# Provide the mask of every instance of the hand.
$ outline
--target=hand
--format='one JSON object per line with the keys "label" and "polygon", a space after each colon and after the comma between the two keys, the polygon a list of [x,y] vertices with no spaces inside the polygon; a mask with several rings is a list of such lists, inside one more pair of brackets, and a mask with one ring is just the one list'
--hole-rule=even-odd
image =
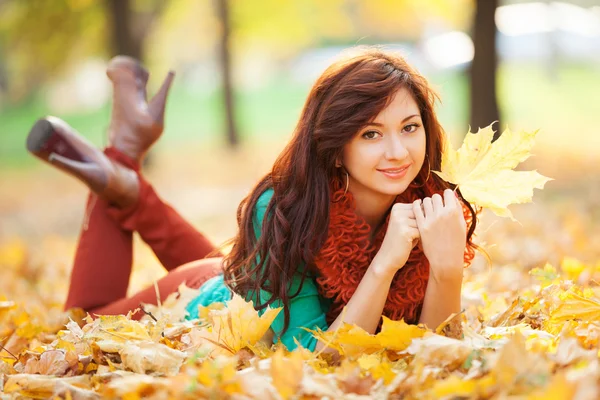
{"label": "hand", "polygon": [[444,198],[438,194],[413,202],[413,209],[420,234],[423,250],[430,264],[430,276],[437,281],[462,278],[462,272],[464,261],[464,252],[466,244],[466,226],[462,206],[452,190],[446,189],[444,193]]}
{"label": "hand", "polygon": [[413,204],[397,203],[392,206],[387,230],[381,246],[375,258],[377,262],[385,272],[393,274],[404,266],[412,250],[419,240],[419,232],[413,209]]}

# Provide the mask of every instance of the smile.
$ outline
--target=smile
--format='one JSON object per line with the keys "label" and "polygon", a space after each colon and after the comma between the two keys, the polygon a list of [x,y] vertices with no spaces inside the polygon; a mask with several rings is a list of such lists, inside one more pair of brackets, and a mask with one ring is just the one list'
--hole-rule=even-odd
{"label": "smile", "polygon": [[409,168],[412,164],[410,164],[405,166],[397,168],[383,169],[378,169],[378,171],[385,175],[387,177],[393,179],[398,179],[403,178],[406,174]]}

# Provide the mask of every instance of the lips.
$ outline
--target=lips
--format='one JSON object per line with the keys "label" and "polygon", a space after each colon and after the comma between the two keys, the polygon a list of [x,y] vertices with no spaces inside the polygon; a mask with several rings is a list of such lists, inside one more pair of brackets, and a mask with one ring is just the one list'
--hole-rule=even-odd
{"label": "lips", "polygon": [[389,178],[396,179],[398,179],[404,177],[409,168],[412,164],[409,164],[404,166],[396,168],[378,169],[378,171],[382,173]]}

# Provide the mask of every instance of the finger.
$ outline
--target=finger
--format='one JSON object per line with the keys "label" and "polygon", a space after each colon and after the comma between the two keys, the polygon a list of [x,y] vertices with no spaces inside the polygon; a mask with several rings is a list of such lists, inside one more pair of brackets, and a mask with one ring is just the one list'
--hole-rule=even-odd
{"label": "finger", "polygon": [[457,206],[462,209],[463,204],[460,195],[456,192],[454,190],[454,194],[456,201]]}
{"label": "finger", "polygon": [[413,239],[412,245],[412,249],[413,248],[418,244],[419,240],[420,239]]}
{"label": "finger", "polygon": [[406,226],[413,228],[418,228],[418,224],[416,218],[411,218],[406,220]]}
{"label": "finger", "polygon": [[446,189],[444,192],[444,201],[446,206],[449,207],[454,207],[458,205],[458,200],[454,192],[450,189]]}
{"label": "finger", "polygon": [[415,248],[415,246],[421,242],[421,238],[420,233],[417,228],[414,231],[414,234],[411,246],[411,250]]}
{"label": "finger", "polygon": [[444,203],[442,198],[440,194],[437,193],[432,196],[433,210],[434,212],[438,212],[442,210],[444,207]]}
{"label": "finger", "polygon": [[430,197],[426,197],[422,202],[423,203],[424,215],[426,218],[432,215],[433,215],[433,203],[431,198]]}
{"label": "finger", "polygon": [[412,208],[412,204],[409,204],[410,208],[393,206],[391,212],[391,217],[398,219],[414,219],[414,214]]}
{"label": "finger", "polygon": [[425,219],[424,213],[422,207],[422,201],[419,199],[413,202],[413,210],[418,227],[419,226],[423,226]]}
{"label": "finger", "polygon": [[418,229],[418,228],[414,227],[416,228],[409,228],[409,237],[412,239],[410,240],[420,239],[420,233]]}
{"label": "finger", "polygon": [[396,208],[398,208],[406,210],[412,210],[413,203],[395,203],[393,207]]}

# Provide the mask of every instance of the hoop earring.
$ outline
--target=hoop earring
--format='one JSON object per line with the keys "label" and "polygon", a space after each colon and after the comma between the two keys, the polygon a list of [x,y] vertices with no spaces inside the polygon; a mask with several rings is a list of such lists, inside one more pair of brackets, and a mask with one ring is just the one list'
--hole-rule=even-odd
{"label": "hoop earring", "polygon": [[430,165],[428,157],[427,159],[428,171],[427,176],[423,183],[421,185],[417,186],[418,185],[413,186],[413,188],[420,188],[424,186],[429,179],[431,170]]}
{"label": "hoop earring", "polygon": [[344,193],[344,197],[346,195],[348,190],[349,184],[349,175],[347,171],[345,171],[346,175],[346,184]]}

